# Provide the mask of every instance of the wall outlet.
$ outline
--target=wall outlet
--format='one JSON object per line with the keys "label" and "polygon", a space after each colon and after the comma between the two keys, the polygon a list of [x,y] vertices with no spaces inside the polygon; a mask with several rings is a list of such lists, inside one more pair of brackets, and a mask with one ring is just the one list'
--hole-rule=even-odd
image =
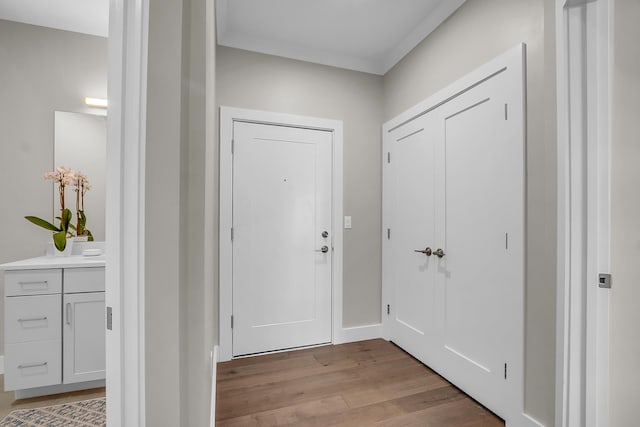
{"label": "wall outlet", "polygon": [[351,229],[352,227],[352,217],[350,216],[345,216],[344,219],[344,228],[347,229]]}

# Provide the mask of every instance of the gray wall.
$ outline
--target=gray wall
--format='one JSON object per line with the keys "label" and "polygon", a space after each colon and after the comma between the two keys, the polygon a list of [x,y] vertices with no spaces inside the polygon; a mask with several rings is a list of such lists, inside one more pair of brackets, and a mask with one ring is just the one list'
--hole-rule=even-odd
{"label": "gray wall", "polygon": [[553,1],[533,0],[468,0],[461,8],[384,76],[384,119],[388,120],[503,52],[521,42],[527,44],[527,197],[526,320],[525,405],[527,413],[548,426],[553,425],[554,406],[556,241],[556,154],[555,131],[555,82]]}
{"label": "gray wall", "polygon": [[[46,243],[51,240],[51,233],[30,224],[23,217],[28,214],[51,219],[53,198],[52,185],[42,179],[43,173],[53,169],[54,125],[54,110],[91,112],[82,102],[85,96],[106,98],[107,72],[107,39],[103,38],[7,21],[0,19],[0,183],[0,222],[3,226],[3,236],[0,245],[0,263],[43,255]],[[3,342],[3,307],[0,303],[0,354],[4,353]],[[3,281],[0,273],[0,299],[4,291]]]}
{"label": "gray wall", "polygon": [[638,413],[637,402],[640,395],[640,341],[638,337],[640,289],[640,270],[637,263],[640,258],[640,199],[638,189],[640,181],[640,126],[638,120],[640,113],[640,29],[637,22],[640,15],[640,3],[636,0],[616,0],[614,4],[614,51],[612,117],[612,225],[611,271],[613,276],[610,307],[611,319],[610,331],[611,335],[610,371],[611,379],[611,427],[624,427],[638,424]]}
{"label": "gray wall", "polygon": [[148,426],[176,426],[185,425],[184,389],[186,380],[184,342],[186,337],[185,312],[186,270],[183,255],[185,251],[185,238],[181,221],[185,213],[183,202],[183,169],[182,165],[185,146],[183,139],[183,97],[182,90],[183,68],[182,23],[183,1],[159,1],[150,3],[149,15],[146,145],[145,232],[145,283],[146,421]]}
{"label": "gray wall", "polygon": [[146,418],[148,426],[208,426],[210,403],[210,356],[217,328],[211,320],[215,304],[213,283],[205,283],[205,266],[215,260],[204,260],[205,220],[204,207],[205,199],[216,196],[205,194],[205,88],[205,1],[166,0],[150,2],[147,101],[145,257],[146,290],[145,294],[146,396]]}
{"label": "gray wall", "polygon": [[344,230],[343,316],[343,327],[380,323],[381,299],[381,143],[380,128],[382,121],[382,77],[373,75],[224,47],[218,47],[216,77],[218,105],[313,116],[343,120],[344,127],[344,214],[353,216],[353,226],[352,230]]}

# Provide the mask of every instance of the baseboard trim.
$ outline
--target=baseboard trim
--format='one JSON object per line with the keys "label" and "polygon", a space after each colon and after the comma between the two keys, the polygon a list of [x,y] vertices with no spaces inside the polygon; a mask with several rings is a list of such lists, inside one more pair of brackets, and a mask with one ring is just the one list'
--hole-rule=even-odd
{"label": "baseboard trim", "polygon": [[210,417],[210,427],[215,427],[216,399],[217,370],[218,354],[218,346],[216,345],[213,350],[211,356],[212,360],[211,367],[211,382],[212,380],[211,389]]}
{"label": "baseboard trim", "polygon": [[522,413],[518,422],[514,424],[515,423],[508,423],[512,426],[506,426],[509,427],[513,426],[516,427],[546,427],[541,423],[529,415],[525,413]]}
{"label": "baseboard trim", "polygon": [[359,326],[342,328],[338,337],[335,337],[334,344],[340,344],[380,338],[382,337],[382,324],[375,324]]}
{"label": "baseboard trim", "polygon": [[65,384],[60,384],[19,390],[15,390],[14,392],[15,400],[42,396],[91,389],[105,387],[106,383],[106,379],[101,379],[99,380],[95,380],[77,383]]}

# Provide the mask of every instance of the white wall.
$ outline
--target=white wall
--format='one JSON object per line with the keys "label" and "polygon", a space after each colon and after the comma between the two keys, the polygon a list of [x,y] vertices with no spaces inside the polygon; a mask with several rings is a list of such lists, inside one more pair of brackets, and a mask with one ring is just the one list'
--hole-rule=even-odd
{"label": "white wall", "polygon": [[[51,183],[43,180],[42,174],[54,168],[54,110],[81,112],[92,112],[82,102],[85,96],[106,98],[107,72],[107,39],[99,37],[0,20],[0,181],[4,183],[0,188],[0,222],[3,226],[3,235],[0,241],[0,263],[43,255],[45,246],[51,239],[51,233],[26,221],[23,217],[28,214],[46,218],[52,218],[53,189]],[[0,353],[3,353],[3,308],[0,303]],[[0,273],[0,299],[4,291],[3,280]]]}
{"label": "white wall", "polygon": [[638,331],[640,323],[640,269],[637,264],[640,259],[640,121],[640,26],[640,2],[636,0],[614,0],[614,52],[612,118],[612,243],[611,264],[612,282],[610,310],[611,316],[610,334],[611,344],[610,363],[611,385],[611,427],[623,427],[638,425],[638,397],[640,393],[640,335]]}
{"label": "white wall", "polygon": [[368,74],[224,47],[217,47],[217,101],[218,105],[312,116],[342,120],[344,124],[344,214],[353,217],[353,229],[344,231],[343,323],[345,327],[379,323],[381,308],[381,128],[382,120],[382,77]]}
{"label": "white wall", "polygon": [[526,281],[525,407],[527,413],[548,426],[553,426],[554,409],[556,225],[555,57],[553,22],[554,1],[546,0],[468,0],[464,5],[384,76],[384,119],[388,120],[501,53],[521,42],[527,44],[527,187],[526,230],[527,234]]}

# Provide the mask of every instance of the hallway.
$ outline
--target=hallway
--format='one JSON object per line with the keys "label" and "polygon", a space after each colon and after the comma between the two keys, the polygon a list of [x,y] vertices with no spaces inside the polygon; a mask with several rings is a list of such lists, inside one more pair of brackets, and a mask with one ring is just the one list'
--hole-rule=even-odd
{"label": "hallway", "polygon": [[217,426],[259,425],[264,426],[286,425],[335,426],[379,425],[384,426],[490,427],[505,426],[501,420],[428,368],[391,343],[380,339],[258,356],[219,363],[217,375]]}

